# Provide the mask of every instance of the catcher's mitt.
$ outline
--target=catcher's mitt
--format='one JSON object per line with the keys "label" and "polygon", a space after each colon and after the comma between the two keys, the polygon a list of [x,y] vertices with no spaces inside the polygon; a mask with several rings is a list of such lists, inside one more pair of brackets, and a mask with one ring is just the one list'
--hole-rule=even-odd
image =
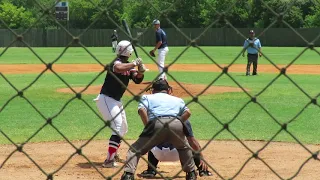
{"label": "catcher's mitt", "polygon": [[155,54],[152,50],[149,52],[150,56],[155,57]]}

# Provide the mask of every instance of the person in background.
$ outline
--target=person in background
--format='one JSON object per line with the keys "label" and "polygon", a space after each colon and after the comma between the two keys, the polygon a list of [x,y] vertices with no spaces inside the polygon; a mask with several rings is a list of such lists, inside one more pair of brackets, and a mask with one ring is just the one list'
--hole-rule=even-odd
{"label": "person in background", "polygon": [[257,75],[258,58],[258,54],[261,58],[262,55],[261,50],[261,43],[259,39],[255,37],[255,32],[252,30],[250,30],[249,33],[249,38],[245,40],[243,47],[243,57],[245,57],[245,51],[247,51],[247,59],[246,76],[250,76],[250,69],[252,63],[253,65],[253,70],[252,75]]}
{"label": "person in background", "polygon": [[118,35],[116,30],[114,30],[112,36],[111,34],[112,47],[112,51],[115,52],[117,45],[118,39]]}
{"label": "person in background", "polygon": [[156,19],[156,20],[153,21],[154,28],[155,30],[156,44],[153,50],[149,51],[151,52],[149,53],[154,55],[154,53],[157,49],[158,51],[158,55],[157,59],[159,74],[160,72],[159,79],[167,79],[166,75],[163,71],[164,66],[165,62],[166,55],[167,55],[169,50],[167,42],[167,36],[164,30],[160,28],[160,21]]}

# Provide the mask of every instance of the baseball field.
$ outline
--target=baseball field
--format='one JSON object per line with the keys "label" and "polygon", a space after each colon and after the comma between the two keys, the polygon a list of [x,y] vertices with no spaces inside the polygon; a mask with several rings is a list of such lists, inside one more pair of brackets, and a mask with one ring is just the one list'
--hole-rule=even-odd
{"label": "baseball field", "polygon": [[[263,57],[259,59],[258,76],[245,76],[246,58],[239,55],[242,47],[201,47],[201,50],[193,47],[171,47],[165,64],[174,64],[169,67],[168,79],[173,88],[173,94],[183,98],[192,112],[191,121],[195,137],[200,140],[205,158],[215,176],[198,178],[201,179],[291,179],[319,179],[320,163],[318,156],[320,149],[320,73],[320,47],[316,51],[299,47],[262,47]],[[106,155],[110,132],[101,118],[93,100],[99,92],[105,76],[103,65],[109,63],[114,57],[111,48],[90,48],[86,49],[73,47],[68,49],[62,48],[33,48],[33,52],[26,48],[0,48],[0,179],[45,179],[53,173],[53,179],[104,179],[108,176],[118,180],[123,172],[122,168],[108,169],[100,168]],[[125,158],[128,147],[141,133],[143,125],[137,113],[137,102],[133,100],[133,94],[148,93],[143,91],[158,74],[156,65],[146,52],[153,47],[144,47],[145,51],[138,49],[139,53],[149,69],[142,84],[138,85],[130,84],[123,100],[129,126],[129,131],[120,149],[120,156]],[[160,163],[159,170],[165,177],[172,177],[180,172],[180,162]],[[137,174],[146,169],[146,162],[141,158],[138,168]],[[51,71],[42,63],[53,63]],[[280,74],[280,68],[287,67],[285,74]],[[183,171],[176,179],[185,179]],[[222,67],[228,67],[227,73],[223,72]],[[21,153],[16,148],[23,144]],[[81,155],[77,154],[75,149],[81,149]],[[198,97],[196,103],[191,96]]]}

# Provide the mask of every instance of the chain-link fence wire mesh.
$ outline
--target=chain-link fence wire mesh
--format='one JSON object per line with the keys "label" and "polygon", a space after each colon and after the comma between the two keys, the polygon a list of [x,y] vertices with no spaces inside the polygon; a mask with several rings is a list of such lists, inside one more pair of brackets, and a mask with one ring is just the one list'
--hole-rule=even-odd
{"label": "chain-link fence wire mesh", "polygon": [[[149,89],[150,85],[138,94],[134,94],[130,89],[113,74],[108,65],[104,65],[99,59],[95,57],[81,41],[81,36],[89,30],[99,19],[98,18],[93,22],[81,33],[76,36],[72,34],[58,21],[52,15],[52,10],[56,4],[46,7],[41,4],[41,1],[33,0],[42,14],[33,25],[20,34],[18,34],[12,29],[1,18],[0,21],[16,38],[0,53],[1,57],[14,43],[19,42],[25,45],[38,59],[46,67],[29,85],[22,89],[18,89],[5,75],[0,72],[1,77],[16,91],[16,94],[9,98],[1,108],[0,113],[16,98],[21,98],[31,105],[34,110],[43,118],[44,122],[41,127],[22,143],[16,143],[0,128],[0,133],[16,147],[1,164],[2,168],[14,153],[21,152],[49,179],[53,179],[54,174],[60,171],[75,155],[79,155],[85,158],[104,179],[111,179],[123,170],[122,166],[117,172],[107,177],[95,165],[82,151],[103,129],[110,128],[113,132],[117,132],[110,125],[114,119],[105,122],[96,109],[94,109],[82,98],[82,94],[87,88],[108,70],[133,97],[124,105],[124,109],[133,101],[139,101],[141,96],[145,90]],[[221,129],[209,139],[200,152],[193,151],[195,156],[205,149],[222,131],[227,131],[252,154],[234,175],[230,175],[230,179],[236,178],[252,158],[260,161],[266,166],[280,179],[285,179],[280,174],[263,159],[259,155],[281,132],[285,132],[290,136],[310,154],[310,157],[303,162],[298,170],[290,179],[296,177],[305,164],[312,159],[319,160],[318,155],[319,152],[313,152],[300,141],[292,132],[287,129],[287,126],[300,116],[308,106],[313,105],[320,107],[317,99],[320,95],[320,93],[314,97],[311,96],[296,83],[291,77],[286,74],[286,70],[308,49],[312,50],[320,55],[320,52],[314,46],[314,42],[320,38],[320,34],[309,42],[301,35],[287,22],[283,18],[296,1],[294,0],[289,3],[285,11],[279,13],[270,8],[266,2],[259,0],[267,9],[274,14],[275,20],[257,36],[258,38],[276,23],[282,23],[304,41],[306,46],[287,66],[281,68],[268,57],[267,53],[262,52],[258,49],[264,58],[279,70],[279,74],[274,78],[259,92],[253,95],[248,92],[228,71],[231,66],[236,62],[243,52],[245,48],[235,57],[231,63],[223,67],[202,49],[196,42],[211,28],[217,23],[223,22],[227,27],[231,28],[239,34],[245,40],[247,37],[235,28],[226,17],[231,8],[237,4],[237,0],[223,11],[218,10],[210,6],[207,7],[216,13],[218,19],[213,19],[212,23],[203,30],[196,38],[192,39],[188,36],[175,25],[166,14],[180,1],[173,2],[170,7],[166,9],[157,9],[151,0],[145,0],[144,3],[148,3],[158,14],[154,16],[157,19],[166,19],[189,43],[173,61],[164,68],[164,72],[184,90],[192,99],[185,104],[188,105],[192,103],[196,103],[202,107],[209,115],[221,125]],[[174,76],[170,71],[170,67],[191,47],[196,48],[221,70],[220,74],[213,80],[208,85],[205,89],[195,96],[186,89]],[[279,125],[279,129],[267,142],[263,147],[256,151],[249,148],[229,127],[235,120],[238,116],[250,103],[256,103],[273,121]],[[74,149],[74,151],[64,163],[57,169],[51,172],[47,172],[24,150],[24,146],[46,126],[50,126],[56,130]],[[77,99],[78,99],[92,111],[104,124],[97,132],[80,147],[76,147],[52,122],[64,111],[68,104]],[[293,118],[283,124],[265,108],[259,101],[259,96],[269,88],[279,77],[285,77],[307,97],[309,101]],[[248,101],[244,104],[230,121],[226,123],[222,121],[213,113],[198,99],[208,88],[216,83],[224,74],[233,81],[248,97]],[[101,65],[101,71],[88,84],[85,88],[78,92],[52,68],[53,64],[57,63],[71,45],[77,44],[84,49],[96,62]],[[66,102],[59,112],[50,117],[46,117],[23,93],[28,89],[47,71],[50,71],[64,83],[75,95]],[[24,35],[40,21],[44,19],[49,19],[68,34],[72,39],[57,58],[50,63],[46,63],[33,49],[24,39]],[[139,39],[147,30],[139,34],[135,37],[130,37],[120,23],[111,18],[112,7],[116,5],[119,1],[113,1],[104,6],[89,0],[100,12],[99,17],[105,16],[124,33],[126,34],[133,45],[140,48],[155,64],[159,65],[157,61],[139,44]],[[204,159],[202,159],[215,174],[222,179],[225,179],[220,172],[211,164]],[[131,145],[124,137],[122,141],[129,146]],[[182,171],[182,168],[176,175],[170,178],[176,178]],[[161,178],[167,178],[160,172],[158,172]],[[319,1],[314,1],[315,5],[320,5]],[[142,156],[143,160],[148,163],[148,160]],[[139,155],[139,150],[133,150]],[[154,81],[161,75],[159,73]],[[170,131],[174,134],[176,132]]]}

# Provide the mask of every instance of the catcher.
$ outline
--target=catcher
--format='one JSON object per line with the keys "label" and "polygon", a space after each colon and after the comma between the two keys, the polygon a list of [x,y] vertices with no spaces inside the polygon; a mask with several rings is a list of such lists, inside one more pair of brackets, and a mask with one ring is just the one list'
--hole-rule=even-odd
{"label": "catcher", "polygon": [[[187,142],[183,128],[183,122],[187,120],[191,115],[190,111],[186,106],[184,101],[180,98],[169,95],[169,93],[171,88],[166,80],[160,79],[153,83],[152,87],[153,91],[153,94],[142,96],[138,108],[138,112],[142,121],[145,125],[144,129],[139,138],[136,142],[134,142],[128,151],[126,163],[124,168],[124,172],[120,180],[134,180],[134,176],[140,157],[145,154],[158,144],[161,144],[165,142],[171,143],[178,151],[182,168],[186,173],[186,180],[196,180],[197,178],[194,165],[195,165],[192,155],[192,151],[186,146]],[[141,153],[136,153],[138,151]]]}
{"label": "catcher", "polygon": [[[139,175],[142,177],[150,178],[154,177],[157,173],[155,169],[153,167],[157,168],[159,161],[164,161],[162,162],[169,161],[178,161],[179,159],[179,155],[177,149],[173,147],[173,145],[169,143],[163,143],[152,148],[148,153],[148,169],[144,171]],[[190,121],[188,119],[184,124],[184,132],[187,138],[189,145],[196,151],[201,151],[201,147],[197,140],[194,137]],[[200,156],[198,156],[194,155],[194,160],[195,164],[197,167],[199,172],[199,176],[212,176],[212,174],[208,169],[207,165],[202,161],[203,157],[202,153],[200,152]]]}

